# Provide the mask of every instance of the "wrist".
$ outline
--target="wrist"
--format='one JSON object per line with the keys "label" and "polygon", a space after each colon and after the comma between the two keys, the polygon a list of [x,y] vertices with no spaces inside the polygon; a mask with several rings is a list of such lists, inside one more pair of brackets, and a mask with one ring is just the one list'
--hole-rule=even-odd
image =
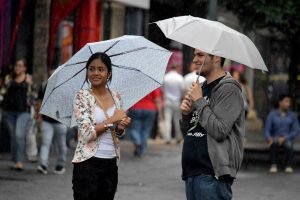
{"label": "wrist", "polygon": [[106,122],[104,122],[104,125],[103,125],[106,130],[112,130],[114,126],[114,124]]}

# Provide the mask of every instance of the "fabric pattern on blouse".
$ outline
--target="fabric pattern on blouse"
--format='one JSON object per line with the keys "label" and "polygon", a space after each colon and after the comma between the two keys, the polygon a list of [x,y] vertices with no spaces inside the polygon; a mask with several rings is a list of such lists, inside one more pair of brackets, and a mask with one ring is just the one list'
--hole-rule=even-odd
{"label": "fabric pattern on blouse", "polygon": [[[72,162],[76,163],[84,161],[94,156],[97,150],[98,146],[100,142],[100,137],[97,137],[96,130],[95,131],[96,121],[94,113],[97,104],[95,99],[93,95],[86,89],[81,89],[83,90],[78,91],[75,97],[74,104],[74,113],[78,127],[78,142]],[[121,136],[117,135],[113,131],[112,136],[115,147],[117,158],[119,161],[120,157],[120,152],[119,141],[118,137],[122,137],[125,133],[125,131]],[[117,109],[122,109],[122,103],[120,95],[116,92],[112,91],[112,96],[114,100]]]}

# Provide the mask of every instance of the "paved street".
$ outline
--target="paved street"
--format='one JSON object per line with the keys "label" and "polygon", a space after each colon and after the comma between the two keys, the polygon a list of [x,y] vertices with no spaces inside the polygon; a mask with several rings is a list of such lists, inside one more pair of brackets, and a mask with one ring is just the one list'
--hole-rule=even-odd
{"label": "paved street", "polygon": [[[173,145],[163,145],[158,143],[150,142],[149,155],[142,159],[137,159],[132,156],[132,145],[127,141],[122,141],[122,156],[119,168],[119,181],[118,190],[115,200],[151,200],[155,199],[160,200],[180,200],[185,199],[184,189],[184,185],[180,178],[181,168],[180,169],[181,146]],[[72,176],[72,165],[69,163],[67,167],[67,172],[63,175],[56,175],[51,172],[47,175],[41,175],[36,172],[36,164],[26,163],[24,172],[13,172],[9,170],[10,163],[8,154],[0,154],[0,200],[67,200],[72,199],[72,186],[71,182]],[[239,174],[239,176],[233,187],[234,199],[243,200],[279,200],[300,199],[298,193],[300,182],[300,172],[299,167],[293,175],[287,175],[281,172],[274,175],[267,173],[269,165],[259,164],[250,164],[246,170],[244,168]],[[54,161],[52,156],[50,167],[54,167],[53,165]],[[73,152],[69,151],[69,161]]]}

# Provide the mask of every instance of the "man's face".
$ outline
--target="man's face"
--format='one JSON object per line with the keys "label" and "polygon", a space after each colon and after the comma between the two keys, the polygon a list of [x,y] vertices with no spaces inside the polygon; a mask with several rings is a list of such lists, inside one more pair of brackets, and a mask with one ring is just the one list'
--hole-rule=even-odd
{"label": "man's face", "polygon": [[[205,77],[211,72],[213,68],[212,64],[212,60],[213,56],[211,56],[204,52],[200,50],[196,49],[194,51],[194,57],[193,61],[198,72],[201,70],[200,76],[201,75]],[[202,63],[203,64],[202,71],[201,69]]]}
{"label": "man's face", "polygon": [[290,108],[291,102],[291,98],[290,97],[286,97],[282,99],[279,103],[280,108],[285,111],[286,111]]}

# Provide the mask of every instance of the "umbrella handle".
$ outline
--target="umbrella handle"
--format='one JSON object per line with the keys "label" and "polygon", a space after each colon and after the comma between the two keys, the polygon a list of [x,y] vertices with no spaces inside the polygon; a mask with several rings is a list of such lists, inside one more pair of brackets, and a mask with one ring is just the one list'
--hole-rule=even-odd
{"label": "umbrella handle", "polygon": [[205,55],[204,61],[203,61],[199,71],[198,74],[196,82],[199,83],[199,80],[202,69],[206,59],[207,55]]}

